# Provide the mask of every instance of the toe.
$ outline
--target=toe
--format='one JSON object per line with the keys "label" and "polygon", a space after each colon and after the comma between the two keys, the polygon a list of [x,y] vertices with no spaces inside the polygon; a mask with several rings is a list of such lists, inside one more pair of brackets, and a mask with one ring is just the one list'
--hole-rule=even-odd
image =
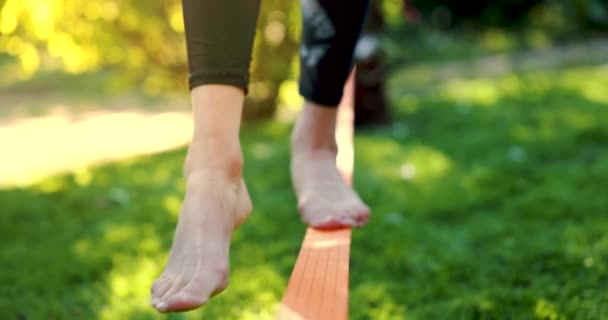
{"label": "toe", "polygon": [[371,213],[369,207],[363,204],[360,205],[352,209],[351,213],[351,217],[352,217],[354,221],[354,225],[357,227],[360,227],[366,224],[368,221]]}
{"label": "toe", "polygon": [[204,305],[208,302],[208,297],[196,295],[189,294],[188,292],[180,292],[167,298],[162,301],[161,305],[158,306],[158,310],[162,312],[181,311],[186,311],[194,309]]}
{"label": "toe", "polygon": [[185,311],[197,308],[207,303],[210,298],[220,293],[227,287],[229,280],[229,270],[227,266],[223,267],[214,268],[214,273],[205,274],[204,276],[198,276],[194,278],[177,292],[170,295],[166,295],[158,309],[162,312],[175,311]]}
{"label": "toe", "polygon": [[165,300],[169,297],[181,291],[188,283],[188,281],[185,281],[179,277],[175,277],[169,284],[169,288],[161,295],[157,296],[157,301],[160,301]]}
{"label": "toe", "polygon": [[356,222],[356,227],[361,227],[368,223],[369,219],[369,216],[359,216],[355,218]]}
{"label": "toe", "polygon": [[310,226],[316,229],[327,230],[336,229],[341,228],[345,226],[343,221],[333,215],[328,215],[326,216],[318,219],[309,223]]}
{"label": "toe", "polygon": [[167,281],[163,283],[158,285],[157,287],[153,288],[152,299],[152,304],[155,305],[160,301],[163,296],[171,287],[171,283]]}
{"label": "toe", "polygon": [[367,205],[362,202],[356,206],[356,215],[359,216],[363,216],[367,217],[370,215],[371,211],[371,210]]}
{"label": "toe", "polygon": [[339,217],[338,220],[343,226],[356,226],[358,223],[354,215],[348,214],[347,214]]}
{"label": "toe", "polygon": [[365,207],[361,209],[354,215],[354,217],[357,223],[361,225],[366,224],[369,220],[370,215],[370,211],[369,208]]}
{"label": "toe", "polygon": [[163,274],[156,280],[154,282],[151,288],[151,295],[154,297],[161,297],[171,286],[171,279],[172,277],[167,274]]}
{"label": "toe", "polygon": [[160,311],[166,312],[167,311],[187,311],[196,308],[205,304],[209,298],[211,289],[205,288],[203,279],[193,279],[179,291],[173,294],[168,296],[163,299],[163,305]]}

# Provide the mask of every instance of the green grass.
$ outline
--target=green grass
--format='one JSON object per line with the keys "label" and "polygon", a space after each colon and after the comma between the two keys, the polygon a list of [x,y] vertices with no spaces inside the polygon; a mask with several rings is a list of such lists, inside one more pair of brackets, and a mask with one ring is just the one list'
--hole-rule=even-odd
{"label": "green grass", "polygon": [[[608,70],[605,65],[582,67],[428,84],[425,90],[407,90],[416,84],[416,77],[401,72],[388,83],[395,114],[395,125],[358,133],[355,185],[374,211],[370,224],[353,234],[350,286],[350,319],[608,319],[608,183]],[[0,319],[272,319],[294,262],[304,230],[297,216],[288,173],[288,127],[274,123],[247,126],[243,131],[246,162],[245,174],[256,207],[251,218],[234,237],[232,256],[232,280],[229,289],[204,308],[187,314],[159,315],[147,304],[150,283],[160,272],[168,252],[184,186],[180,173],[183,149],[52,177],[29,188],[0,190]]]}

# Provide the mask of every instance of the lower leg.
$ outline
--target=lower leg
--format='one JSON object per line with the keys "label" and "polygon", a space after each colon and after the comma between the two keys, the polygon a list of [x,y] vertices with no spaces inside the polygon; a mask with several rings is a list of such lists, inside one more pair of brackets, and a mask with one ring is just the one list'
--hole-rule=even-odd
{"label": "lower leg", "polygon": [[180,214],[168,262],[162,274],[155,282],[152,288],[153,306],[162,312],[189,310],[205,304],[209,298],[223,290],[228,285],[230,240],[233,232],[247,217],[251,209],[251,203],[241,173],[243,160],[239,140],[239,130],[243,99],[243,91],[234,87],[218,85],[203,85],[192,89],[192,100],[194,116],[194,133],[184,166],[184,172],[187,184],[185,197]]}

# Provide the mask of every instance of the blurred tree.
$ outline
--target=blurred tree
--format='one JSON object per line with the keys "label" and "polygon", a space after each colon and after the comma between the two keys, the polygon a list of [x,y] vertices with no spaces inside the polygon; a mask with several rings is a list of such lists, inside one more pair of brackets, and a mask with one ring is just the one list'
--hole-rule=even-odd
{"label": "blurred tree", "polygon": [[273,116],[277,107],[280,87],[286,80],[294,78],[298,72],[299,65],[297,60],[301,29],[301,18],[299,0],[263,0],[262,6],[258,20],[251,71],[250,90],[244,110],[246,118],[265,118]]}
{"label": "blurred tree", "polygon": [[459,24],[465,22],[469,24],[491,26],[511,26],[522,23],[525,19],[527,14],[533,7],[542,2],[542,0],[506,0],[490,1],[478,0],[468,1],[446,0],[426,0],[424,1],[414,1],[415,5],[423,14],[429,18],[433,24],[439,27],[448,27],[452,23]]}
{"label": "blurred tree", "polygon": [[[489,1],[477,0],[469,1],[447,0],[412,0],[413,4],[417,7],[432,25],[441,28],[464,24],[485,27],[520,27],[535,23],[539,16],[549,16],[553,22],[567,20],[569,31],[576,31],[597,29],[606,30],[608,26],[608,1],[604,0],[503,0]],[[402,2],[406,0],[384,0],[388,1],[398,1]]]}
{"label": "blurred tree", "polygon": [[[576,7],[577,20],[583,22],[585,26],[596,29],[604,30],[604,31],[608,30],[608,1],[604,0],[579,0],[574,2],[574,4]],[[572,3],[572,1],[561,0],[567,3]]]}
{"label": "blurred tree", "polygon": [[[17,78],[27,79],[42,69],[46,71],[53,70],[76,74],[103,70],[112,73],[110,88],[117,89],[140,85],[147,94],[159,94],[166,91],[186,88],[187,70],[182,13],[180,0],[147,1],[143,0],[93,0],[84,2],[73,0],[2,0],[0,8],[0,52],[16,57],[21,67]],[[278,91],[283,81],[293,76],[297,69],[293,62],[297,52],[300,33],[299,1],[265,0],[260,13],[252,67],[251,87],[247,110],[248,116],[265,117],[272,116],[276,108]]]}
{"label": "blurred tree", "polygon": [[[187,68],[180,0],[147,1],[143,0],[0,0],[0,54],[13,56],[20,65],[20,73],[9,76],[18,79],[26,79],[42,69],[78,74],[103,70],[112,74],[109,89],[118,89],[139,86],[149,94],[158,94],[171,90],[186,88]],[[523,0],[476,1],[436,0],[423,1],[401,0],[379,0],[376,15],[382,17],[388,27],[399,27],[419,19],[418,10],[412,8],[414,2],[425,19],[442,28],[447,28],[462,22],[484,25],[511,25],[522,23],[553,33],[574,34],[580,30],[597,29],[608,30],[608,2],[604,0]],[[298,71],[297,57],[301,19],[298,0],[263,0],[259,19],[253,59],[250,92],[247,102],[246,117],[269,117],[275,113],[281,87],[288,87],[295,96],[294,78]]]}
{"label": "blurred tree", "polygon": [[104,68],[114,71],[121,78],[114,84],[127,83],[141,85],[149,93],[158,93],[164,90],[178,86],[183,86],[186,76],[185,51],[183,43],[183,27],[179,0],[167,0],[152,2],[140,0],[123,1],[111,0],[94,0],[85,2],[70,0],[6,0],[0,13],[0,52],[5,52],[18,58],[22,67],[21,78],[26,78],[38,71],[42,63],[49,69],[55,68],[70,73],[79,73],[96,71]]}

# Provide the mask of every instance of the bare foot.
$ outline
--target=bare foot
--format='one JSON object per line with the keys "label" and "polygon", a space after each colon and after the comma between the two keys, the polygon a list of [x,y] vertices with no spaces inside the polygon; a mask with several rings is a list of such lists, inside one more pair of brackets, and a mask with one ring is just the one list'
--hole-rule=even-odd
{"label": "bare foot", "polygon": [[229,252],[232,233],[248,216],[252,207],[246,187],[241,177],[240,169],[223,171],[216,168],[208,170],[195,170],[188,166],[185,171],[192,171],[187,176],[187,188],[168,262],[162,274],[152,285],[152,304],[159,312],[182,311],[190,310],[205,304],[212,297],[225,289],[229,280]]}
{"label": "bare foot", "polygon": [[367,223],[371,211],[363,202],[355,191],[346,184],[340,175],[336,166],[337,149],[335,139],[336,109],[317,106],[308,102],[303,109],[292,133],[292,149],[291,170],[292,180],[298,199],[298,207],[303,221],[312,227],[322,229],[331,229],[343,227],[359,227]]}

